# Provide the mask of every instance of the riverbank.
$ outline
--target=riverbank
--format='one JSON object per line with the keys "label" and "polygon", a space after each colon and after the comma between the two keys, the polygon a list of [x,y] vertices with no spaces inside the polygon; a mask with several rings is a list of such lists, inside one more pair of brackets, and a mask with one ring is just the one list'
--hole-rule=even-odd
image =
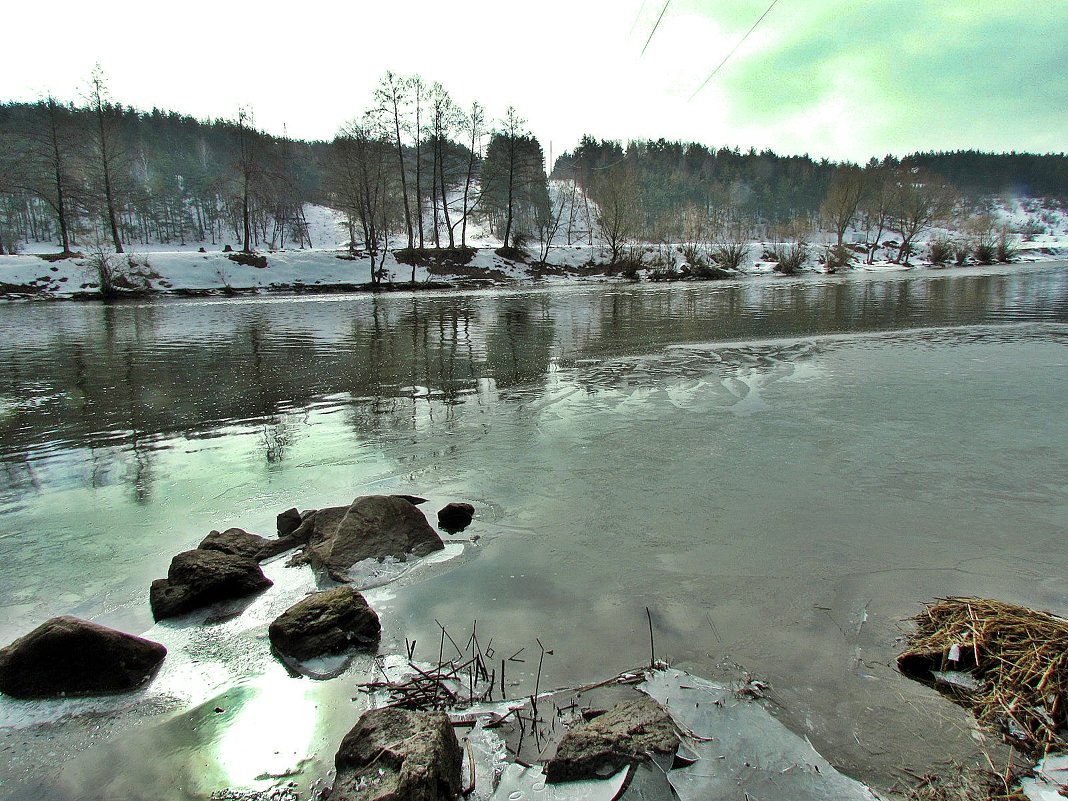
{"label": "riverbank", "polygon": [[[320,294],[486,288],[614,280],[697,280],[688,277],[681,246],[648,246],[642,250],[644,265],[625,279],[605,264],[599,247],[587,245],[554,246],[544,263],[502,256],[492,247],[472,248],[465,251],[425,251],[414,256],[400,251],[388,254],[380,269],[381,279],[372,283],[368,257],[333,248],[279,251],[247,255],[218,249],[208,252],[185,250],[134,251],[130,253],[60,258],[45,253],[0,256],[0,300],[100,300],[103,296],[99,259],[107,258],[112,298],[223,297],[268,294]],[[1054,262],[1068,257],[1068,243],[1051,237],[1048,242],[1022,243],[1016,263]],[[881,258],[869,265],[857,254],[853,262],[839,273],[871,273],[929,269],[952,270],[960,267],[935,266],[918,258],[908,267]],[[759,259],[763,246],[754,242],[749,259],[735,272],[724,271],[728,280],[757,276],[777,275],[774,263]],[[826,267],[813,259],[798,275],[827,275]]]}

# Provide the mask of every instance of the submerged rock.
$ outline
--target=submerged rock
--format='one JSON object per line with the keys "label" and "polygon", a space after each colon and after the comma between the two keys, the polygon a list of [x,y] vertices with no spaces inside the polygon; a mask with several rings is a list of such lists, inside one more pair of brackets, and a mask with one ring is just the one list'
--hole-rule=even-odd
{"label": "submerged rock", "polygon": [[0,692],[17,697],[42,697],[68,694],[123,691],[136,688],[149,680],[162,662],[167,652],[163,645],[94,623],[69,616],[60,616],[49,620],[0,651]]}
{"label": "submerged rock", "polygon": [[309,659],[328,654],[341,652],[355,645],[372,644],[378,641],[381,628],[378,616],[358,591],[348,586],[341,586],[308,596],[285,611],[269,626],[269,638],[274,649],[283,656],[299,660]]}
{"label": "submerged rock", "polygon": [[603,778],[613,775],[627,765],[646,761],[651,753],[674,754],[680,743],[671,718],[659,704],[647,697],[618,704],[606,713],[568,731],[560,742],[555,755],[545,765],[546,780],[551,783],[583,779]]}
{"label": "submerged rock", "polygon": [[253,559],[213,550],[197,549],[180,553],[172,559],[166,579],[157,579],[151,584],[150,599],[154,619],[158,620],[179,615],[216,602],[243,597],[260,591],[273,585]]}
{"label": "submerged rock", "polygon": [[440,527],[450,533],[462,532],[471,523],[474,513],[474,508],[470,503],[456,502],[451,502],[437,512],[438,523]]}
{"label": "submerged rock", "polygon": [[454,801],[461,790],[462,750],[447,717],[443,712],[418,712],[392,708],[379,708],[365,712],[356,725],[344,738],[335,757],[336,781],[327,798],[332,801]]}
{"label": "submerged rock", "polygon": [[[310,520],[312,527],[309,533],[308,560],[313,567],[326,570],[337,581],[347,581],[346,571],[358,562],[367,559],[383,559],[390,556],[404,561],[409,555],[424,556],[445,546],[423,514],[410,502],[394,496],[372,495],[357,497],[349,507],[335,507],[319,510]],[[300,528],[304,528],[310,521],[305,521]]]}
{"label": "submerged rock", "polygon": [[255,534],[250,533],[239,528],[230,528],[221,532],[213,530],[199,545],[198,549],[213,550],[257,560],[260,552],[271,540]]}

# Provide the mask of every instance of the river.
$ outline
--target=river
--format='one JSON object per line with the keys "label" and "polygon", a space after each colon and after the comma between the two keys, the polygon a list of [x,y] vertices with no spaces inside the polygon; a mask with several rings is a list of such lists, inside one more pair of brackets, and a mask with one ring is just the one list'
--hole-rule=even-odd
{"label": "river", "polygon": [[[1068,614],[1068,270],[1061,264],[666,285],[601,284],[499,291],[122,303],[29,303],[0,305],[0,643],[6,643],[55,614],[73,614],[164,640],[179,667],[130,701],[0,703],[0,797],[194,799],[228,786],[262,790],[292,780],[303,793],[329,765],[338,740],[356,719],[351,700],[366,663],[326,683],[291,678],[261,649],[270,603],[227,634],[152,623],[146,592],[176,552],[195,546],[209,530],[237,526],[270,536],[277,511],[345,504],[359,494],[409,492],[428,497],[428,513],[454,499],[475,504],[476,522],[452,541],[447,561],[422,567],[376,592],[384,627],[381,652],[402,653],[407,639],[428,659],[444,627],[458,639],[476,628],[500,653],[549,647],[540,686],[561,686],[604,677],[650,660],[647,607],[654,623],[656,655],[696,674],[713,675],[734,664],[770,681],[784,719],[844,771],[880,789],[975,746],[965,714],[892,668],[909,616],[940,595],[975,594]],[[536,658],[515,663],[515,692],[527,694]],[[279,562],[271,574],[298,597],[304,590]]]}

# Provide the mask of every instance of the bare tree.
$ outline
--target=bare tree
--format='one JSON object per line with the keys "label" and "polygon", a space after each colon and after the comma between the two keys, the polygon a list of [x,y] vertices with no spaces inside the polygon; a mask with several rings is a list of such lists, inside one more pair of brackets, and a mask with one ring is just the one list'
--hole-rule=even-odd
{"label": "bare tree", "polygon": [[[416,215],[418,222],[418,246],[421,251],[424,247],[423,199],[421,175],[422,161],[422,106],[426,88],[422,79],[418,74],[407,78],[408,96],[412,105],[411,131],[414,142],[415,188]],[[413,264],[413,281],[414,282],[415,269]]]}
{"label": "bare tree", "polygon": [[434,236],[435,247],[440,247],[440,234],[437,202],[434,198],[439,196],[441,210],[449,240],[448,246],[450,250],[455,247],[454,228],[451,218],[448,197],[448,189],[452,182],[447,179],[449,156],[450,137],[462,122],[462,116],[444,87],[439,83],[434,83],[430,91],[433,154],[432,189]]}
{"label": "bare tree", "polygon": [[258,133],[255,129],[252,112],[242,107],[238,113],[236,124],[238,185],[241,202],[241,218],[243,241],[242,253],[252,253],[252,230],[251,207],[253,188],[261,169],[261,163]]}
{"label": "bare tree", "polygon": [[484,210],[492,216],[502,236],[502,251],[515,246],[520,234],[528,235],[535,222],[539,202],[544,202],[546,187],[544,156],[540,144],[525,128],[525,122],[513,107],[509,107],[506,115],[490,141],[482,174],[482,198]]}
{"label": "bare tree", "polygon": [[[883,233],[890,228],[900,189],[900,180],[895,171],[873,164],[868,167],[867,191],[863,195],[860,205],[860,210],[863,215],[867,232],[867,244],[868,248],[867,263],[871,264],[874,260],[874,255],[880,244]],[[874,238],[870,235],[874,229]]]}
{"label": "bare tree", "polygon": [[405,222],[408,238],[408,248],[412,250],[415,246],[415,240],[411,208],[409,203],[403,142],[401,136],[401,128],[405,118],[404,109],[407,102],[407,83],[391,71],[386,71],[374,96],[380,107],[386,114],[392,125],[393,142],[396,149],[398,163]]}
{"label": "bare tree", "polygon": [[568,195],[557,181],[555,185],[547,185],[544,202],[538,204],[536,212],[536,226],[538,234],[539,248],[539,262],[546,263],[549,251],[553,246],[555,238],[563,222]]}
{"label": "bare tree", "polygon": [[113,106],[109,93],[104,72],[98,62],[91,73],[87,96],[89,107],[95,119],[95,153],[103,188],[106,209],[107,221],[116,253],[124,253],[118,228],[113,175],[119,146],[111,117]]}
{"label": "bare tree", "polygon": [[592,194],[596,204],[595,219],[603,244],[609,250],[609,273],[613,272],[622,259],[626,246],[639,234],[640,216],[638,206],[637,178],[627,164],[620,164],[597,173],[591,182]]}
{"label": "bare tree", "polygon": [[350,232],[350,251],[355,252],[355,226],[359,224],[369,263],[371,284],[378,284],[382,278],[391,235],[397,218],[395,199],[395,185],[390,179],[392,172],[389,167],[391,144],[382,126],[368,117],[361,123],[350,123],[343,128],[332,143],[330,149],[327,191],[330,205],[346,215]]}
{"label": "bare tree", "polygon": [[471,189],[474,182],[476,166],[482,158],[482,144],[485,133],[485,117],[484,110],[477,101],[472,103],[470,113],[464,118],[464,125],[469,134],[467,167],[465,176],[462,203],[461,232],[461,247],[466,249],[466,233],[468,218],[475,205],[477,205],[477,200],[473,203],[471,199]]}
{"label": "bare tree", "polygon": [[865,174],[861,169],[853,165],[842,165],[835,172],[830,182],[826,196],[820,208],[821,216],[836,234],[836,245],[842,246],[845,232],[854,222],[865,191]]}
{"label": "bare tree", "polygon": [[959,196],[955,189],[938,176],[924,173],[918,169],[899,173],[900,183],[892,213],[893,227],[902,237],[897,260],[907,265],[916,237],[939,222],[951,218]]}

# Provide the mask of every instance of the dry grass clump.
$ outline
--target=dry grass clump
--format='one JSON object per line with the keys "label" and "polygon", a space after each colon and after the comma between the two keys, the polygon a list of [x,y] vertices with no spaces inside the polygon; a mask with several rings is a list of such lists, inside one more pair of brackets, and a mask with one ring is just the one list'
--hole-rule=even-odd
{"label": "dry grass clump", "polygon": [[1068,746],[1065,736],[1065,696],[1068,691],[1068,621],[1051,614],[993,600],[953,596],[931,604],[913,619],[918,629],[908,638],[908,649],[898,657],[899,670],[910,677],[933,683],[932,671],[958,671],[970,674],[978,683],[974,689],[938,684],[971,709],[979,723],[1001,728],[1020,749],[1038,754]]}

